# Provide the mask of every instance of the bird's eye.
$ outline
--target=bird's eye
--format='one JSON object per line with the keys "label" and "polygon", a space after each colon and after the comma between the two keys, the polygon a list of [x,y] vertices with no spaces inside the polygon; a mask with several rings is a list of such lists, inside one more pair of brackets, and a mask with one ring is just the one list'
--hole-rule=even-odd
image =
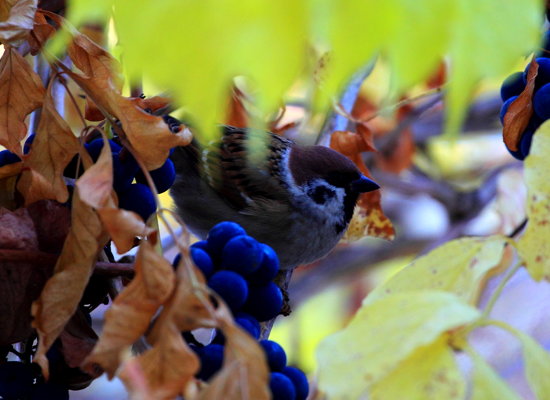
{"label": "bird's eye", "polygon": [[325,204],[327,201],[335,196],[335,191],[325,186],[316,186],[309,191],[308,194],[316,204]]}

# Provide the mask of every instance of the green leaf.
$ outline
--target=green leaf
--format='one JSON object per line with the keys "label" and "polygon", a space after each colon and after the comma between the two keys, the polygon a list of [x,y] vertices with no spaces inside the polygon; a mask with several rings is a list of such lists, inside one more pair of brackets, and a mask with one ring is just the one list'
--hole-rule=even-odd
{"label": "green leaf", "polygon": [[515,393],[489,365],[476,353],[470,350],[469,354],[473,362],[473,379],[472,400],[486,400],[490,399],[507,400],[520,400],[519,396]]}
{"label": "green leaf", "polygon": [[475,321],[480,315],[478,310],[465,304],[457,297],[449,293],[432,291],[393,294],[372,303],[363,306],[345,329],[325,339],[318,347],[317,354],[319,369],[319,388],[332,399],[355,399],[371,389],[373,385],[392,373],[403,362],[419,348],[433,343],[445,332]]}
{"label": "green leaf", "polygon": [[538,129],[533,137],[530,153],[524,163],[524,175],[528,191],[527,202],[527,211],[528,223],[526,231],[518,242],[519,254],[525,262],[528,270],[534,279],[539,280],[543,279],[550,280],[550,184],[548,178],[550,171],[548,156],[550,149],[550,122],[546,122]]}
{"label": "green leaf", "polygon": [[455,361],[453,351],[448,347],[446,335],[443,335],[433,344],[419,348],[409,357],[393,372],[379,382],[374,384],[369,399],[374,400],[403,400],[405,393],[408,400],[444,399],[449,400],[464,400],[466,386],[464,378]]}
{"label": "green leaf", "polygon": [[502,259],[506,241],[504,237],[495,236],[484,238],[467,238],[459,239],[448,242],[416,260],[393,276],[389,281],[379,286],[369,294],[365,301],[366,305],[390,294],[414,290],[423,290],[430,289],[447,291],[453,293],[470,304],[476,304],[480,293],[488,277],[496,272]]}

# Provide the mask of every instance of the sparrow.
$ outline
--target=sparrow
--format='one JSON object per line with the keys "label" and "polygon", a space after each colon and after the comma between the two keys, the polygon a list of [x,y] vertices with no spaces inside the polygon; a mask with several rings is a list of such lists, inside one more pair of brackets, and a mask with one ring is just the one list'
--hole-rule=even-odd
{"label": "sparrow", "polygon": [[248,129],[223,126],[221,138],[213,144],[201,147],[195,140],[188,146],[176,148],[171,157],[176,169],[176,180],[170,191],[178,213],[195,236],[205,238],[212,227],[222,221],[232,221],[241,225],[249,235],[273,248],[279,256],[281,269],[289,269],[322,258],[333,249],[343,235],[352,217],[359,194],[379,189],[379,185],[363,175],[347,157],[329,148],[322,146],[303,146],[273,133],[265,132],[262,162],[254,161],[249,156],[251,135]]}

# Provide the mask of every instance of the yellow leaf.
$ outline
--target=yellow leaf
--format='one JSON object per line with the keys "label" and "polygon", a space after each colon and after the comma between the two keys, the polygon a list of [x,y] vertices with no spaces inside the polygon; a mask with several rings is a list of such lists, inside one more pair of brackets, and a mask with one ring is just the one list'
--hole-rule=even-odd
{"label": "yellow leaf", "polygon": [[478,310],[467,305],[454,295],[449,293],[432,291],[393,294],[370,304],[363,305],[348,326],[343,330],[329,337],[322,342],[317,350],[319,370],[319,388],[332,399],[355,399],[391,373],[418,348],[429,345],[435,341],[445,332],[476,320],[480,314]]}
{"label": "yellow leaf", "polygon": [[550,280],[550,243],[548,239],[550,235],[550,184],[548,177],[550,170],[547,154],[550,149],[550,122],[545,122],[537,131],[533,138],[530,154],[524,162],[525,168],[524,172],[525,180],[528,190],[527,208],[528,224],[525,233],[518,242],[519,254],[525,262],[528,270],[534,279],[539,280],[543,279]]}
{"label": "yellow leaf", "polygon": [[516,335],[522,342],[525,365],[525,373],[531,388],[535,394],[537,399],[550,399],[550,381],[548,378],[550,375],[550,354],[532,338],[526,334],[518,331]]}
{"label": "yellow leaf", "polygon": [[472,400],[486,400],[490,399],[507,400],[520,400],[519,396],[516,394],[480,356],[472,351],[469,352],[469,354],[473,362],[473,379]]}
{"label": "yellow leaf", "polygon": [[550,374],[550,354],[538,343],[529,335],[510,326],[500,321],[489,322],[508,331],[521,341],[523,349],[523,355],[525,366],[525,374],[531,388],[537,399],[550,399],[550,380],[547,379]]}
{"label": "yellow leaf", "polygon": [[368,304],[390,294],[413,290],[423,290],[430,289],[447,291],[453,293],[470,304],[476,304],[477,300],[487,278],[495,272],[503,256],[505,243],[505,238],[497,236],[493,236],[486,238],[467,238],[459,239],[448,242],[416,260],[393,276],[389,281],[373,290],[364,301]]}
{"label": "yellow leaf", "polygon": [[379,382],[373,385],[370,400],[402,400],[406,393],[406,400],[454,400],[460,400],[464,399],[466,383],[455,361],[453,352],[448,346],[446,342],[448,338],[444,335],[432,344],[418,349],[393,372]]}

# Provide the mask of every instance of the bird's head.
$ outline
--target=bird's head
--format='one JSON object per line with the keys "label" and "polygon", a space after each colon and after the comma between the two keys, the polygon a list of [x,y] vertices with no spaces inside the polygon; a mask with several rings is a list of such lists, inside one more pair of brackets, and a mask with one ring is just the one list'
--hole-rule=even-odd
{"label": "bird's head", "polygon": [[340,233],[345,229],[352,217],[359,194],[379,189],[379,185],[362,174],[354,163],[343,155],[329,148],[322,146],[302,146],[294,145],[289,156],[289,169],[295,185],[299,187],[308,196],[312,203],[312,207],[326,214],[331,214],[335,219],[335,229]]}

